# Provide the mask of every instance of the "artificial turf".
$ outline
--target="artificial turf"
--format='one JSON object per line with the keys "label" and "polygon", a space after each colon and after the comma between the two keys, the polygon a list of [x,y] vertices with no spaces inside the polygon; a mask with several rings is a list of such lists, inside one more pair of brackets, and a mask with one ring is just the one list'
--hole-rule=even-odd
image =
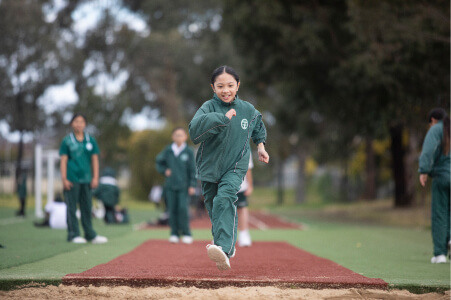
{"label": "artificial turf", "polygon": [[[305,230],[290,230],[274,229],[263,231],[256,230],[250,231],[254,240],[285,241],[319,256],[330,259],[364,276],[383,279],[395,288],[407,288],[414,292],[423,292],[437,290],[446,290],[450,288],[450,264],[432,265],[430,261],[432,244],[429,230],[336,223],[313,220],[303,218],[295,220],[305,224]],[[76,245],[66,242],[66,234],[64,230],[56,230],[36,228],[32,225],[32,218],[20,219],[12,217],[14,211],[9,208],[0,208],[0,243],[7,248],[0,248],[0,289],[10,289],[31,282],[43,282],[49,284],[58,284],[63,276],[69,273],[78,273],[110,260],[131,250],[148,239],[165,239],[169,234],[168,230],[144,230],[134,231],[132,225],[114,226],[107,226],[100,220],[95,220],[94,227],[97,232],[108,237],[109,243],[102,245]],[[156,211],[130,210],[132,223],[138,223],[156,217]],[[211,234],[209,230],[193,230],[194,239],[211,240]]]}

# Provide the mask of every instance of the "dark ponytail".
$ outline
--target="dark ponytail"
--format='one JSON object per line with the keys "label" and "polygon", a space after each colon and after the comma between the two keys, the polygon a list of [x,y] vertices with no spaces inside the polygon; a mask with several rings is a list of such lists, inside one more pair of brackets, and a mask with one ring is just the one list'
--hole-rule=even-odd
{"label": "dark ponytail", "polygon": [[450,120],[449,116],[446,116],[443,121],[443,132],[444,138],[442,143],[443,149],[443,154],[447,156],[450,150]]}
{"label": "dark ponytail", "polygon": [[445,110],[441,108],[434,108],[429,112],[428,117],[429,124],[432,120],[432,118],[437,119],[435,120],[443,121],[443,132],[442,151],[445,156],[449,153],[450,149],[450,119]]}

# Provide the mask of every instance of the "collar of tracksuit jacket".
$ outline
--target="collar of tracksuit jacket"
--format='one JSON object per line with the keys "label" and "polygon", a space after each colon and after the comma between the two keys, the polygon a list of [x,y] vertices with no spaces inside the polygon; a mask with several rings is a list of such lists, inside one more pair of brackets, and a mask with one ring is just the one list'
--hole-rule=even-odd
{"label": "collar of tracksuit jacket", "polygon": [[238,95],[236,95],[234,100],[228,103],[223,101],[218,97],[216,93],[214,93],[213,99],[218,102],[222,105],[226,107],[231,107],[235,106],[236,103],[239,99]]}

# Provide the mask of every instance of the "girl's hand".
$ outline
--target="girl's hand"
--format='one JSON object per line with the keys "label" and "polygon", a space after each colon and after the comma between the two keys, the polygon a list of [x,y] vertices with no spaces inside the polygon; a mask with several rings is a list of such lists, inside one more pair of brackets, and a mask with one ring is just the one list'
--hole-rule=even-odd
{"label": "girl's hand", "polygon": [[420,174],[419,181],[420,179],[420,184],[424,187],[425,187],[428,177],[428,175],[426,174]]}
{"label": "girl's hand", "polygon": [[66,179],[64,179],[63,182],[63,186],[65,190],[69,190],[71,189],[73,185],[72,182],[71,182]]}
{"label": "girl's hand", "polygon": [[94,189],[98,187],[99,180],[97,179],[99,178],[92,178],[91,184],[91,188],[92,188]]}
{"label": "girl's hand", "polygon": [[237,115],[236,114],[236,113],[235,109],[231,109],[224,115],[228,118],[229,118],[230,121],[232,117]]}
{"label": "girl's hand", "polygon": [[166,177],[170,177],[172,172],[171,173],[171,169],[166,169],[165,174]]}
{"label": "girl's hand", "polygon": [[190,196],[194,196],[196,191],[194,187],[189,187],[188,189],[188,193]]}
{"label": "girl's hand", "polygon": [[266,151],[263,143],[260,143],[258,146],[258,155],[259,161],[266,163],[269,163],[269,155]]}

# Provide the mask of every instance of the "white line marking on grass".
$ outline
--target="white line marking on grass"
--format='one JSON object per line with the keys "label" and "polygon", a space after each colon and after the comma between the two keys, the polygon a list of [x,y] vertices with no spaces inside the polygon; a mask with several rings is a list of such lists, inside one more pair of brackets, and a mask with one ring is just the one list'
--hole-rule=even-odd
{"label": "white line marking on grass", "polygon": [[7,218],[5,219],[1,219],[0,222],[0,226],[8,225],[13,224],[20,223],[26,221],[22,218]]}

